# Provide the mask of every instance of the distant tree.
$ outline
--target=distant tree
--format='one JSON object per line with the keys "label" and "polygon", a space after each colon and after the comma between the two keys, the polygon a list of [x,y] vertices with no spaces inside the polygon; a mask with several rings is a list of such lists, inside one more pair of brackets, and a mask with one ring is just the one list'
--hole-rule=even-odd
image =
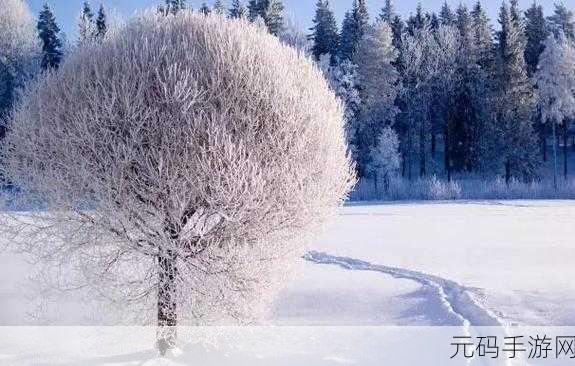
{"label": "distant tree", "polygon": [[87,42],[94,41],[96,34],[96,26],[94,22],[94,17],[90,5],[87,1],[84,1],[82,10],[78,18],[78,36],[77,43],[80,44]]}
{"label": "distant tree", "polygon": [[233,0],[231,8],[229,10],[229,17],[232,18],[245,18],[248,16],[248,12],[241,0]]}
{"label": "distant tree", "polygon": [[472,30],[474,39],[475,49],[477,53],[477,61],[482,70],[486,72],[491,72],[493,65],[493,30],[490,24],[489,19],[485,10],[482,6],[480,0],[478,0],[474,6],[471,13],[472,21]]}
{"label": "distant tree", "polygon": [[341,60],[352,60],[357,50],[369,23],[369,14],[366,5],[365,0],[353,0],[352,9],[346,13],[343,21],[340,39],[339,55]]}
{"label": "distant tree", "polygon": [[249,17],[250,21],[254,22],[257,18],[262,16],[263,11],[262,6],[262,0],[249,0],[248,7]]}
{"label": "distant tree", "polygon": [[204,1],[201,6],[199,10],[201,14],[207,15],[211,13],[211,9]]}
{"label": "distant tree", "polygon": [[[563,36],[556,38],[550,35],[544,43],[544,50],[541,55],[539,63],[539,67],[535,75],[535,79],[538,87],[539,101],[543,122],[548,122],[552,124],[553,137],[554,175],[554,184],[557,189],[557,142],[556,125],[562,125],[575,116],[575,53],[571,42]],[[564,176],[567,180],[567,147],[565,144],[564,149]]]}
{"label": "distant tree", "polygon": [[415,14],[411,14],[407,21],[407,30],[412,36],[418,31],[423,29],[430,25],[430,19],[428,19],[424,13],[421,3],[418,3]]}
{"label": "distant tree", "polygon": [[455,24],[455,16],[446,0],[442,6],[439,16],[439,19],[441,24],[446,26],[450,26]]}
{"label": "distant tree", "polygon": [[393,124],[398,111],[395,102],[400,90],[399,74],[393,63],[396,59],[397,53],[392,43],[392,32],[390,27],[386,22],[380,21],[374,25],[368,27],[360,44],[354,60],[358,67],[358,82],[361,104],[359,118],[357,125],[355,143],[359,154],[358,167],[361,175],[366,175],[370,152],[378,143],[378,137],[384,127]]}
{"label": "distant tree", "polygon": [[358,118],[361,102],[358,87],[358,78],[357,65],[348,60],[344,60],[337,65],[333,65],[330,61],[329,55],[325,54],[320,57],[319,64],[332,89],[340,100],[343,102],[344,108],[345,133],[349,147],[355,160],[357,160],[356,138],[358,127]]}
{"label": "distant tree", "polygon": [[564,3],[560,2],[555,2],[554,14],[548,18],[548,20],[552,30],[557,37],[561,33],[568,39],[575,40],[575,30],[574,26],[575,22],[573,12],[566,7]]}
{"label": "distant tree", "polygon": [[397,133],[389,126],[385,126],[377,137],[377,142],[370,152],[370,158],[368,168],[368,173],[374,180],[375,190],[377,193],[379,189],[378,185],[380,181],[383,181],[385,191],[388,191],[390,178],[391,178],[397,174],[400,168],[401,158],[399,151],[399,139]]}
{"label": "distant tree", "polygon": [[165,0],[165,2],[164,6],[160,6],[158,9],[159,12],[164,15],[174,15],[178,13],[180,11],[185,9],[186,7],[185,0]]}
{"label": "distant tree", "polygon": [[223,0],[215,0],[215,1],[212,8],[213,12],[217,14],[224,15],[226,11],[225,6]]}
{"label": "distant tree", "polygon": [[385,0],[385,4],[380,13],[380,20],[384,21],[391,25],[395,17],[396,16],[394,7],[393,0]]}
{"label": "distant tree", "polygon": [[283,15],[284,7],[281,0],[260,0],[263,2],[262,9],[262,16],[264,20],[269,32],[274,35],[278,36],[283,30],[284,24],[284,20]]}
{"label": "distant tree", "polygon": [[25,83],[35,76],[39,70],[39,63],[40,49],[36,31],[34,27],[34,20],[26,3],[20,0],[0,0],[1,11],[0,12],[0,139],[4,136],[5,128],[4,119],[8,114],[19,95],[17,91],[23,87]]}
{"label": "distant tree", "polygon": [[531,76],[536,72],[539,61],[539,57],[543,51],[545,41],[548,35],[548,29],[544,15],[543,7],[535,2],[534,1],[530,8],[525,12],[526,23],[525,30],[527,39],[527,43],[525,51],[525,60],[527,67],[528,75]]}
{"label": "distant tree", "polygon": [[537,139],[532,126],[532,120],[535,104],[535,96],[533,87],[527,75],[527,69],[524,58],[525,48],[525,39],[521,22],[518,16],[519,12],[516,1],[512,1],[510,9],[504,3],[500,10],[499,21],[501,28],[497,35],[497,52],[495,89],[497,94],[496,99],[496,116],[500,139],[500,155],[503,161],[506,183],[510,182],[512,178],[518,178],[526,180],[532,179],[536,176],[540,161],[536,153]]}
{"label": "distant tree", "polygon": [[40,13],[37,25],[39,36],[42,42],[42,58],[41,65],[43,69],[58,68],[63,56],[62,47],[62,42],[59,37],[60,30],[57,24],[53,13],[48,4],[45,3]]}
{"label": "distant tree", "polygon": [[312,32],[309,39],[313,40],[312,52],[317,61],[322,55],[329,54],[331,58],[331,62],[334,63],[336,58],[339,44],[339,38],[336,20],[333,12],[330,7],[329,0],[318,0],[316,4],[316,12],[313,21],[314,26],[310,29]]}
{"label": "distant tree", "polygon": [[101,39],[105,37],[108,29],[106,12],[105,8],[103,4],[101,4],[96,21],[96,37]]}

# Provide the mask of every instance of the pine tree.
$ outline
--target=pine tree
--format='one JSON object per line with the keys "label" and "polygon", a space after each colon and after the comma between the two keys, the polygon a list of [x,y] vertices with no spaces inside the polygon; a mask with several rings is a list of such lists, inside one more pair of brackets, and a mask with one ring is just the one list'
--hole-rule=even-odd
{"label": "pine tree", "polygon": [[93,14],[89,4],[86,0],[83,4],[83,8],[81,13],[79,17],[78,26],[78,44],[91,41],[95,38],[96,28],[94,23]]}
{"label": "pine tree", "polygon": [[525,48],[525,40],[517,6],[517,0],[512,0],[510,10],[505,3],[501,6],[499,20],[501,29],[498,33],[496,82],[497,102],[496,117],[501,140],[500,147],[500,155],[503,161],[506,183],[510,182],[512,178],[532,179],[536,176],[539,160],[534,148],[538,144],[531,122],[535,102],[533,86],[528,78],[524,56]]}
{"label": "pine tree", "polygon": [[391,25],[395,17],[396,16],[394,7],[393,0],[385,0],[385,4],[381,11],[380,16],[381,20],[386,22]]}
{"label": "pine tree", "polygon": [[568,9],[563,3],[559,2],[555,4],[554,14],[549,17],[549,22],[555,35],[557,36],[562,32],[569,40],[575,40],[575,28],[573,16],[573,12]]}
{"label": "pine tree", "polygon": [[53,13],[48,4],[45,3],[39,15],[39,20],[37,24],[37,27],[42,44],[42,57],[41,66],[43,69],[56,68],[58,67],[63,57],[62,44],[58,34],[60,30],[57,24]]}
{"label": "pine tree", "polygon": [[185,9],[186,7],[185,0],[165,0],[165,5],[158,8],[158,11],[162,14],[167,16],[168,15],[174,15],[178,13],[180,11]]}
{"label": "pine tree", "polygon": [[422,29],[429,24],[428,20],[429,20],[426,16],[423,11],[422,5],[419,2],[416,9],[416,13],[411,15],[407,21],[407,27],[409,34],[414,35],[417,31]]}
{"label": "pine tree", "polygon": [[215,0],[214,4],[213,5],[212,10],[214,13],[222,15],[225,14],[225,6],[223,2],[223,0]]}
{"label": "pine tree", "polygon": [[486,12],[482,6],[480,0],[478,0],[475,5],[471,13],[472,21],[472,26],[474,37],[474,41],[477,54],[477,61],[482,70],[489,72],[493,65],[493,31],[491,27],[489,19]]}
{"label": "pine tree", "polygon": [[439,18],[441,24],[446,26],[450,26],[454,25],[455,21],[455,16],[452,11],[447,2],[444,2],[440,11]]}
{"label": "pine tree", "polygon": [[[534,1],[531,7],[525,12],[526,24],[526,40],[525,59],[527,66],[527,70],[529,77],[533,77],[537,69],[540,56],[544,49],[544,44],[549,32],[547,23],[544,14],[543,7]],[[543,160],[547,162],[547,148],[548,126],[537,114],[535,117],[535,128],[539,138]]]}
{"label": "pine tree", "polygon": [[543,11],[543,7],[534,2],[530,8],[525,12],[526,22],[526,35],[527,41],[525,53],[525,59],[529,76],[533,75],[537,69],[540,54],[543,52],[544,47],[544,43],[548,35],[548,31]]}
{"label": "pine tree", "polygon": [[[544,50],[540,57],[539,67],[535,75],[535,79],[537,83],[539,98],[539,104],[541,109],[542,121],[551,123],[553,132],[554,180],[555,189],[557,186],[557,142],[556,125],[562,125],[566,123],[568,119],[575,117],[575,72],[575,52],[571,42],[565,37],[560,35],[558,39],[552,36],[548,37],[544,45]],[[567,180],[567,145],[564,145],[564,176]]]}
{"label": "pine tree", "polygon": [[104,38],[107,32],[106,13],[105,9],[103,4],[101,4],[96,21],[96,37],[102,39],[100,38]]}
{"label": "pine tree", "polygon": [[211,13],[211,10],[209,6],[204,2],[200,8],[199,10],[202,14],[207,15]]}
{"label": "pine tree", "polygon": [[247,17],[248,13],[247,9],[246,9],[241,0],[233,0],[232,5],[229,11],[229,17],[232,18],[243,18]]}
{"label": "pine tree", "polygon": [[333,65],[338,49],[339,38],[336,20],[334,14],[329,5],[329,0],[318,0],[316,4],[316,12],[313,20],[314,26],[309,30],[312,30],[310,37],[313,40],[312,53],[318,61],[323,54],[329,54]]}
{"label": "pine tree", "polygon": [[284,7],[280,0],[261,0],[263,4],[262,7],[262,16],[264,20],[269,32],[276,36],[280,35],[284,27],[284,23],[283,16]]}
{"label": "pine tree", "polygon": [[369,22],[369,16],[366,5],[365,0],[354,0],[351,10],[347,12],[344,18],[341,32],[339,53],[341,60],[352,60],[357,51],[360,42],[365,32]]}
{"label": "pine tree", "polygon": [[361,104],[360,114],[356,133],[355,144],[360,157],[357,161],[360,174],[364,175],[368,174],[369,156],[370,152],[377,146],[378,138],[384,127],[392,124],[398,111],[395,102],[399,92],[399,74],[392,62],[396,61],[397,54],[392,42],[393,37],[390,26],[385,22],[379,22],[375,25],[368,27],[365,34],[360,43],[357,53],[354,58],[358,68],[358,82]]}
{"label": "pine tree", "polygon": [[250,21],[254,22],[258,17],[262,16],[262,0],[250,0],[248,6],[249,17]]}

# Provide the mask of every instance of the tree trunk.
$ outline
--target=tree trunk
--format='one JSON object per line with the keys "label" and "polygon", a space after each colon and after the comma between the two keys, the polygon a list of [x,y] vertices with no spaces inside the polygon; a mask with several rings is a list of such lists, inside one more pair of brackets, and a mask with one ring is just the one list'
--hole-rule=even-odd
{"label": "tree trunk", "polygon": [[157,331],[157,346],[159,351],[162,356],[170,349],[174,348],[176,344],[177,333],[176,329],[177,323],[177,290],[176,286],[177,278],[177,255],[172,249],[160,251],[158,258],[158,280],[157,319],[158,330]]}
{"label": "tree trunk", "polygon": [[425,131],[423,125],[420,129],[420,177],[425,177],[427,173],[426,162],[426,144]]}
{"label": "tree trunk", "polygon": [[552,122],[553,146],[553,160],[554,158],[553,165],[553,173],[554,189],[557,190],[557,145],[556,130],[555,121]]}
{"label": "tree trunk", "polygon": [[507,186],[509,186],[511,179],[511,164],[508,159],[505,163],[505,181]]}
{"label": "tree trunk", "polygon": [[564,121],[563,128],[563,144],[564,144],[563,148],[564,162],[564,179],[567,180],[568,176],[568,127],[567,121]]}

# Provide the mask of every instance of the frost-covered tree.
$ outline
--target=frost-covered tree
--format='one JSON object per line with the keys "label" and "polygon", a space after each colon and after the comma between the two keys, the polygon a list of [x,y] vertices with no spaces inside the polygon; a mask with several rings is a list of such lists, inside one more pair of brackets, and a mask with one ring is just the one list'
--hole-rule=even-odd
{"label": "frost-covered tree", "polygon": [[107,17],[105,8],[103,4],[101,4],[98,13],[96,20],[96,37],[100,39],[104,38],[106,35],[108,29],[107,22]]}
{"label": "frost-covered tree", "polygon": [[21,0],[0,0],[0,45],[0,138],[4,135],[3,119],[11,107],[17,95],[17,91],[23,84],[37,73],[38,67],[39,45],[34,27],[33,19],[25,2]]}
{"label": "frost-covered tree", "polygon": [[368,167],[369,174],[373,177],[376,192],[379,190],[378,185],[380,181],[383,181],[385,190],[388,190],[390,178],[397,174],[399,170],[401,160],[399,150],[399,141],[397,133],[390,127],[386,126],[381,131],[377,138],[377,142],[370,152],[370,161]]}
{"label": "frost-covered tree", "polygon": [[567,38],[571,40],[575,40],[575,22],[573,12],[566,7],[564,3],[560,2],[556,2],[553,15],[552,14],[548,19],[552,30],[557,37],[561,33]]}
{"label": "frost-covered tree", "polygon": [[451,26],[455,25],[455,15],[451,9],[447,1],[445,1],[440,11],[439,16],[440,23],[445,26]]}
{"label": "frost-covered tree", "polygon": [[347,59],[336,65],[332,65],[329,55],[325,54],[320,58],[319,65],[322,70],[332,89],[338,98],[342,101],[344,108],[344,113],[345,129],[348,145],[354,157],[354,160],[357,160],[357,150],[355,147],[356,143],[355,139],[357,135],[358,125],[358,117],[361,101],[358,89],[358,77],[357,66]]}
{"label": "frost-covered tree", "polygon": [[341,60],[352,60],[356,54],[360,42],[364,35],[369,23],[369,14],[367,9],[365,0],[353,0],[352,9],[346,12],[343,22],[341,31],[339,49],[339,56]]}
{"label": "frost-covered tree", "polygon": [[[527,42],[525,50],[525,61],[527,65],[528,76],[532,78],[537,70],[540,56],[544,48],[544,43],[549,33],[548,25],[544,16],[544,12],[543,7],[534,1],[530,8],[526,11],[525,16],[526,21],[525,30]],[[548,124],[544,123],[541,119],[540,113],[536,113],[534,117],[535,124],[534,125],[539,138],[543,160],[547,162],[547,148]]]}
{"label": "frost-covered tree", "polygon": [[393,123],[397,112],[395,102],[400,90],[399,75],[393,63],[397,56],[396,51],[392,43],[392,32],[390,26],[383,21],[379,21],[375,25],[368,27],[363,38],[360,43],[355,58],[355,62],[358,66],[358,78],[361,106],[355,141],[356,146],[359,152],[358,167],[361,174],[365,175],[369,157],[369,153],[377,144],[377,139],[384,127]]}
{"label": "frost-covered tree", "polygon": [[284,20],[283,15],[284,7],[281,0],[250,0],[249,5],[248,3],[249,18],[252,22],[256,22],[258,18],[262,19],[266,27],[271,34],[278,36],[282,33],[284,25]]}
{"label": "frost-covered tree", "polygon": [[182,12],[172,17],[149,13],[131,22],[123,31],[101,44],[89,44],[73,53],[56,72],[46,73],[28,89],[13,116],[1,153],[0,175],[20,187],[22,199],[43,207],[42,212],[14,213],[19,220],[8,219],[0,227],[14,235],[14,240],[64,276],[55,281],[96,287],[95,293],[112,300],[110,306],[126,308],[128,315],[159,325],[158,346],[163,353],[175,344],[175,325],[255,321],[281,286],[287,268],[300,257],[307,240],[342,201],[354,178],[345,145],[342,108],[319,70],[307,58],[246,21],[231,21],[221,17]]}
{"label": "frost-covered tree", "polygon": [[168,15],[174,15],[178,13],[180,11],[185,9],[186,5],[185,0],[165,0],[165,4],[164,5],[159,7],[158,9],[159,13],[160,13],[167,16]]}
{"label": "frost-covered tree", "polygon": [[472,29],[474,41],[474,45],[476,53],[477,62],[482,70],[486,72],[490,72],[493,65],[493,30],[486,12],[479,0],[478,0],[471,11],[472,23]]}
{"label": "frost-covered tree", "polygon": [[403,171],[408,178],[412,179],[412,168],[415,163],[419,163],[419,176],[426,176],[431,168],[430,145],[434,118],[433,101],[442,93],[450,90],[447,84],[450,80],[454,69],[455,56],[457,48],[457,35],[455,30],[451,27],[440,26],[439,31],[433,31],[428,25],[423,28],[415,31],[413,35],[407,34],[402,41],[401,61],[403,69],[403,91],[401,96],[403,111],[400,123],[397,129],[400,134],[402,144],[401,148],[404,166]]}
{"label": "frost-covered tree", "polygon": [[537,139],[532,126],[532,120],[535,104],[535,98],[533,86],[527,75],[527,70],[524,57],[525,47],[525,39],[521,22],[517,15],[519,11],[516,7],[516,2],[512,2],[511,9],[505,3],[501,6],[499,18],[501,29],[497,35],[497,54],[495,82],[496,99],[495,103],[497,123],[499,132],[500,144],[499,156],[501,157],[505,173],[505,179],[508,184],[512,178],[531,179],[536,175],[540,161],[536,153]]}
{"label": "frost-covered tree", "polygon": [[203,2],[199,10],[199,12],[205,15],[209,15],[211,12],[211,8],[204,2]]}
{"label": "frost-covered tree", "polygon": [[43,69],[58,68],[63,56],[62,46],[62,42],[59,34],[60,30],[56,22],[53,12],[47,3],[45,3],[39,15],[39,19],[37,24],[37,28],[40,40],[42,41],[42,58],[41,65]]}
{"label": "frost-covered tree", "polygon": [[77,43],[81,44],[95,40],[97,30],[94,21],[94,17],[89,3],[86,0],[83,4],[82,10],[78,18],[78,36]]}
{"label": "frost-covered tree", "polygon": [[229,17],[235,19],[242,18],[246,18],[248,15],[248,11],[244,5],[243,4],[241,0],[233,0],[231,8],[229,10]]}
{"label": "frost-covered tree", "polygon": [[284,26],[284,20],[283,15],[284,7],[281,0],[260,0],[263,2],[262,9],[262,16],[268,29],[270,33],[277,36],[280,35],[283,30]]}
{"label": "frost-covered tree", "polygon": [[215,1],[212,8],[213,12],[217,14],[224,15],[226,11],[225,6],[223,0],[215,0]]}
{"label": "frost-covered tree", "polygon": [[285,17],[284,20],[283,28],[281,32],[278,37],[282,42],[295,48],[304,54],[311,55],[311,51],[313,46],[308,36],[291,17]]}
{"label": "frost-covered tree", "polygon": [[380,20],[385,22],[391,25],[395,17],[396,16],[395,11],[393,0],[385,0],[385,3],[380,13]]}
{"label": "frost-covered tree", "polygon": [[[537,84],[539,97],[539,104],[543,122],[548,122],[552,124],[553,137],[554,175],[554,183],[557,188],[557,148],[556,125],[562,125],[575,116],[575,53],[572,44],[569,40],[562,36],[557,39],[551,35],[546,41],[544,45],[544,50],[541,55],[538,69],[535,75],[535,79]],[[566,180],[567,178],[567,146],[564,146],[564,174]]]}
{"label": "frost-covered tree", "polygon": [[322,55],[329,54],[333,64],[336,58],[339,44],[339,40],[338,29],[335,16],[330,6],[329,0],[318,0],[316,4],[316,10],[313,22],[312,33],[310,37],[313,41],[312,52],[317,61]]}
{"label": "frost-covered tree", "polygon": [[525,51],[525,60],[527,67],[528,75],[532,76],[537,69],[540,54],[543,52],[544,47],[544,43],[547,38],[548,33],[548,29],[544,15],[543,7],[535,2],[534,1],[530,8],[525,13],[526,22],[525,31],[527,39],[527,43]]}

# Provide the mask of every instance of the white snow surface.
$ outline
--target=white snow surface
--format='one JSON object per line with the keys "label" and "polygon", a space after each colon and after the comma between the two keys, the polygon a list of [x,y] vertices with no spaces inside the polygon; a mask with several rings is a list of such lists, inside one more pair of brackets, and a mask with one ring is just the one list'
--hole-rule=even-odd
{"label": "white snow surface", "polygon": [[[99,328],[102,314],[86,316],[83,307],[71,296],[62,299],[58,305],[63,310],[53,325],[91,325],[77,328],[34,327],[47,321],[29,316],[35,313],[23,289],[29,288],[26,259],[11,253],[0,253],[0,326],[28,325],[32,327],[0,327],[0,364],[15,365],[57,364],[122,365],[222,364],[313,365],[357,364],[361,365],[402,364],[469,364],[469,360],[449,361],[451,336],[490,333],[475,326],[497,326],[499,331],[508,335],[517,329],[512,326],[575,326],[575,317],[571,310],[575,305],[575,267],[571,264],[575,256],[575,201],[491,201],[487,202],[384,203],[380,204],[353,203],[341,208],[339,217],[311,247],[309,252],[299,263],[299,275],[290,282],[277,300],[263,328],[230,328],[217,334],[226,333],[225,349],[197,344],[189,344],[183,347],[181,356],[166,360],[157,358],[151,348],[154,332],[150,329],[132,331],[128,328]],[[71,337],[78,344],[70,349],[52,345],[55,338],[66,339]],[[194,334],[191,339],[215,339]],[[484,364],[475,358],[471,364]],[[419,346],[420,352],[408,351]],[[29,345],[31,336],[35,347]]]}

